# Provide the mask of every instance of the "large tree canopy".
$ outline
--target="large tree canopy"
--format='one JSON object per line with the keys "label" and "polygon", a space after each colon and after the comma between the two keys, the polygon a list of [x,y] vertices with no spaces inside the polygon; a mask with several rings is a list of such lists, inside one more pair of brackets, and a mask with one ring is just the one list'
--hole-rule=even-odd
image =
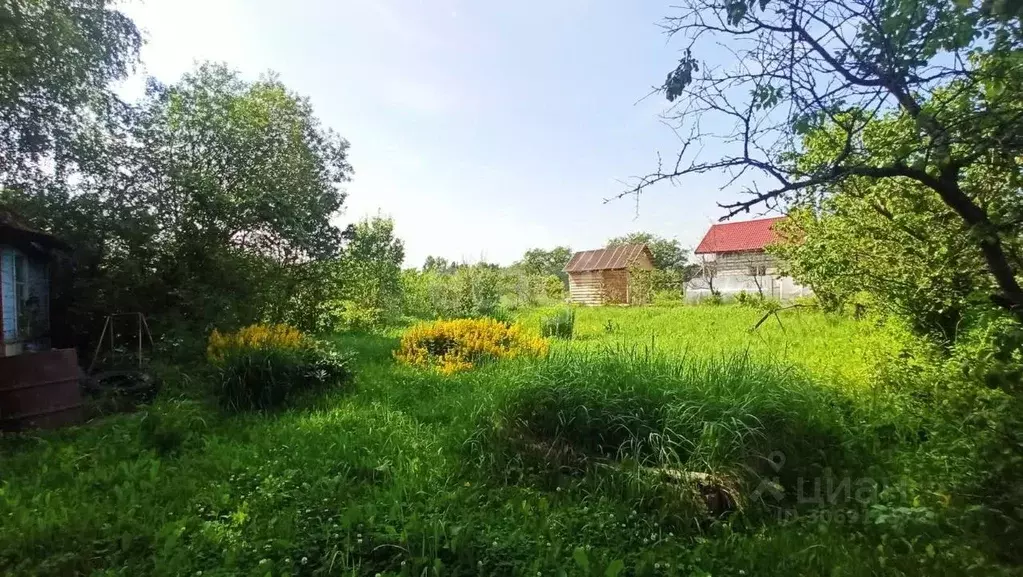
{"label": "large tree canopy", "polygon": [[[159,209],[161,231],[175,235],[181,240],[201,238],[223,245],[229,244],[279,258],[336,255],[340,241],[340,231],[329,222],[339,210],[346,196],[340,187],[352,172],[346,157],[348,142],[321,126],[308,101],[292,93],[272,75],[252,83],[241,80],[236,73],[220,65],[203,65],[171,87],[152,85],[147,99],[141,106],[131,154],[135,161],[124,192],[133,196],[148,195],[150,202]],[[117,181],[125,182],[123,169]]]}
{"label": "large tree canopy", "polygon": [[195,322],[248,323],[265,314],[279,314],[300,279],[295,263],[338,256],[343,242],[341,230],[331,224],[346,197],[341,187],[352,172],[347,160],[347,142],[319,124],[307,100],[292,93],[272,76],[250,83],[221,65],[203,65],[171,87],[152,83],[146,97],[116,123],[94,123],[76,137],[83,149],[90,148],[73,174],[56,173],[47,186],[26,191],[6,190],[4,197],[37,223],[65,237],[76,249],[77,268],[72,285],[61,292],[74,301],[69,306],[73,324],[83,335],[96,328],[96,317],[117,310],[133,310]]}
{"label": "large tree canopy", "polygon": [[[984,297],[996,289],[965,223],[928,188],[909,179],[873,179],[855,176],[832,185],[827,195],[805,195],[791,206],[790,219],[780,225],[783,240],[770,248],[785,260],[792,274],[811,287],[824,304],[834,307],[862,295],[870,295],[872,303],[897,313],[908,320],[917,331],[943,344],[953,344],[959,332],[969,328],[968,311],[992,307]],[[1012,173],[970,167],[963,171],[963,183],[979,193],[978,200],[985,206],[999,207],[999,212],[1019,212],[1022,200]],[[898,115],[873,121],[863,132],[863,146],[871,155],[883,158],[915,135],[911,125]],[[809,164],[834,154],[835,139],[823,128],[804,137],[805,152],[800,161]],[[1005,245],[1017,254],[1018,238]]]}
{"label": "large tree canopy", "polygon": [[[986,203],[985,192],[969,179],[969,171],[994,171],[1015,176],[1007,185],[1018,186],[1018,159],[1023,151],[1023,110],[1020,89],[1023,37],[1020,31],[1019,2],[954,2],[947,0],[689,0],[665,22],[668,30],[686,41],[680,62],[661,88],[673,105],[668,115],[684,143],[671,163],[640,179],[625,194],[637,194],[652,184],[710,171],[724,171],[750,195],[725,206],[729,216],[768,204],[828,194],[848,179],[866,179],[870,184],[905,181],[921,187],[962,222],[992,281],[991,299],[1023,322],[1023,293],[1018,280],[1021,265],[1011,246],[1020,237],[1022,219],[1007,206]],[[902,136],[880,155],[865,142],[865,132],[878,118],[902,124]],[[801,136],[817,131],[833,141],[807,162]],[[721,57],[720,45],[728,46],[724,62],[703,62],[700,58]],[[712,158],[701,156],[703,150],[720,151]]]}
{"label": "large tree canopy", "polygon": [[117,102],[109,89],[110,84],[131,72],[137,60],[141,42],[140,33],[128,17],[114,9],[113,0],[7,0],[0,4],[0,152],[0,177],[5,185],[17,185],[36,178],[40,162],[48,158],[60,164],[70,152],[68,140],[77,130],[80,123],[109,116]]}
{"label": "large tree canopy", "polygon": [[559,246],[549,250],[539,248],[527,250],[519,263],[526,274],[548,276],[556,276],[565,281],[567,277],[563,270],[573,255],[571,248],[563,246]]}

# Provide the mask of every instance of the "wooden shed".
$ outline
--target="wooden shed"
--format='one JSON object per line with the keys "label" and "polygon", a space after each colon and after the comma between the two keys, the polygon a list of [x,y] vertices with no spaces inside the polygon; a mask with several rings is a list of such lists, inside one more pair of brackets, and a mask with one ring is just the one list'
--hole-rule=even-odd
{"label": "wooden shed", "polygon": [[633,288],[633,275],[635,271],[648,271],[654,269],[652,253],[645,244],[629,244],[575,253],[564,269],[569,277],[570,302],[574,303],[593,306],[612,304],[636,304],[640,302]]}
{"label": "wooden shed", "polygon": [[34,228],[12,211],[0,204],[0,376],[0,430],[20,430],[37,427],[56,427],[81,422],[82,414],[77,358],[75,349],[50,349],[50,265],[56,253],[70,249],[67,245],[55,237]]}
{"label": "wooden shed", "polygon": [[4,206],[0,206],[0,338],[0,358],[48,348],[50,320],[50,290],[49,267],[54,251],[68,250],[68,246],[57,238],[32,227],[18,215]]}

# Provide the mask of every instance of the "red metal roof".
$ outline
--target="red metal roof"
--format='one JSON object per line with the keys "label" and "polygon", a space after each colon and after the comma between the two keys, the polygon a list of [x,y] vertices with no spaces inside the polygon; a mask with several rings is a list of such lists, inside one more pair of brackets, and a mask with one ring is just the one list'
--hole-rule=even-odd
{"label": "red metal roof", "polygon": [[645,244],[629,244],[594,250],[576,252],[563,270],[568,273],[601,270],[610,270],[625,269],[632,265],[642,252],[646,251],[652,261],[652,256]]}
{"label": "red metal roof", "polygon": [[696,249],[694,254],[752,251],[760,251],[777,238],[772,228],[775,223],[787,217],[774,217],[748,221],[717,224],[712,226]]}

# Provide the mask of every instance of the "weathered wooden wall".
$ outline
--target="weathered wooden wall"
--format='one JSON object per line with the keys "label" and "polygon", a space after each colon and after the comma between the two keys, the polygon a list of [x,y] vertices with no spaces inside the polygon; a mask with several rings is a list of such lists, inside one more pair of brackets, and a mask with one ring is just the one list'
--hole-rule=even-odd
{"label": "weathered wooden wall", "polygon": [[604,299],[603,304],[627,304],[629,301],[629,274],[627,270],[602,270],[604,287]]}
{"label": "weathered wooden wall", "polygon": [[767,274],[775,274],[779,268],[779,264],[776,258],[764,252],[739,252],[735,253],[722,253],[715,255],[714,261],[716,264],[717,275],[727,275],[731,274],[742,275],[749,275],[751,266],[764,266],[767,270]]}
{"label": "weathered wooden wall", "polygon": [[573,303],[593,306],[597,306],[603,304],[603,280],[602,271],[583,271],[569,274],[569,285],[570,299]]}
{"label": "weathered wooden wall", "polygon": [[[644,246],[635,256],[630,258],[629,269],[623,268],[569,272],[569,287],[570,299],[571,303],[593,306],[609,304],[645,304],[645,299],[636,300],[631,293],[631,275],[630,270],[650,271],[654,268],[649,249]],[[576,257],[587,254],[601,251],[589,251],[589,253],[577,253]],[[620,261],[616,266],[625,266]]]}

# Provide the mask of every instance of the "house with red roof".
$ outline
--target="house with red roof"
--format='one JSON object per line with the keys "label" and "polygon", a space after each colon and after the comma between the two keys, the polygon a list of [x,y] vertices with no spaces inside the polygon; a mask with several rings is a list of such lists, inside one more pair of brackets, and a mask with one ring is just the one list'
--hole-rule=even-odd
{"label": "house with red roof", "polygon": [[717,293],[725,297],[733,297],[741,292],[777,299],[785,300],[810,294],[810,290],[784,274],[782,265],[775,256],[767,253],[766,247],[779,238],[773,227],[787,217],[774,217],[745,221],[716,224],[710,228],[694,252],[701,267],[700,273],[687,285],[687,300],[697,301]]}

